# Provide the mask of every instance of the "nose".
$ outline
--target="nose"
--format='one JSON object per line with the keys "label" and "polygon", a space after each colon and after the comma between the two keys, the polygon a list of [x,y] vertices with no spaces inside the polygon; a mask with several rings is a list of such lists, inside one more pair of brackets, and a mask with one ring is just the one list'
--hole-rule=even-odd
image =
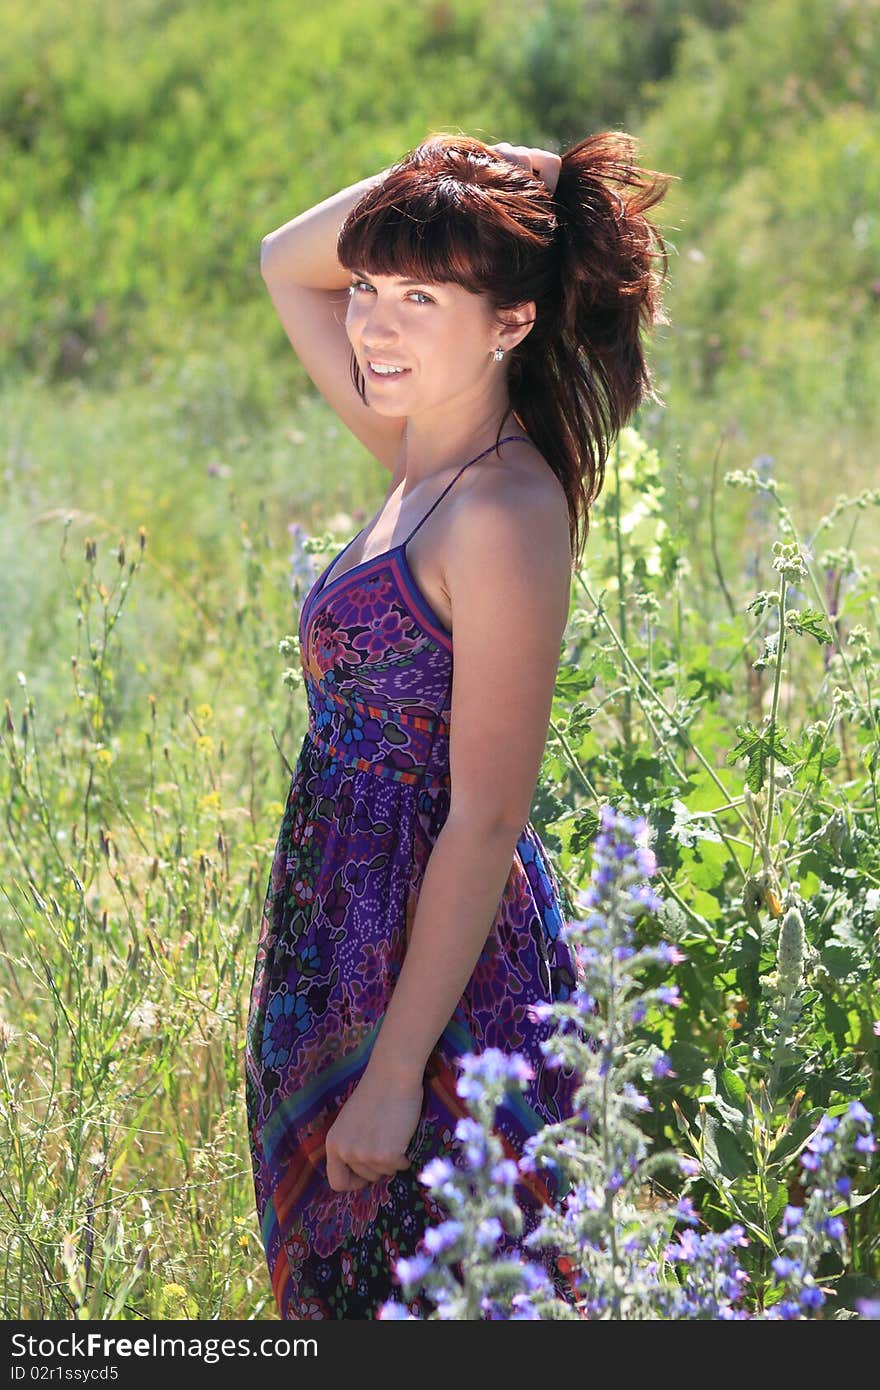
{"label": "nose", "polygon": [[398,341],[399,335],[395,310],[385,302],[380,302],[377,297],[372,297],[370,302],[361,311],[359,328],[361,340],[365,350],[378,350]]}

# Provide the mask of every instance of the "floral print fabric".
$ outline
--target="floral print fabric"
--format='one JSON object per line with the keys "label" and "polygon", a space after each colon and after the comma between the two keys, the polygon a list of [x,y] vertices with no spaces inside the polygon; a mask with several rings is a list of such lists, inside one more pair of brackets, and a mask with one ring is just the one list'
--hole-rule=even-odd
{"label": "floral print fabric", "polygon": [[[246,1108],[258,1217],[275,1300],[281,1319],[375,1318],[384,1300],[403,1297],[392,1269],[397,1258],[414,1254],[424,1228],[447,1215],[418,1180],[418,1172],[435,1155],[461,1159],[454,1128],[467,1109],[456,1093],[457,1056],[491,1047],[524,1053],[535,1072],[525,1092],[498,1108],[495,1130],[514,1159],[530,1133],[572,1112],[575,1078],[548,1065],[539,1045],[553,1024],[529,1019],[528,1005],[567,998],[576,984],[573,957],[561,937],[560,897],[546,852],[530,821],[523,827],[494,921],[469,983],[426,1068],[421,1120],[408,1150],[412,1167],[353,1192],[337,1193],[327,1183],[324,1144],[327,1131],[363,1073],[404,957],[427,861],[448,813],[453,639],[421,594],[406,562],[405,543],[328,581],[326,570],[305,598],[300,617],[300,653],[308,704],[308,728],[292,777],[269,876],[249,1003],[245,1055]],[[553,1200],[552,1178],[527,1174],[516,1188],[526,1232],[535,1227],[542,1203]],[[525,1249],[508,1236],[504,1249],[521,1249],[526,1258],[545,1262],[561,1292],[568,1287],[552,1254]],[[424,1318],[431,1308],[417,1297],[411,1310]]]}

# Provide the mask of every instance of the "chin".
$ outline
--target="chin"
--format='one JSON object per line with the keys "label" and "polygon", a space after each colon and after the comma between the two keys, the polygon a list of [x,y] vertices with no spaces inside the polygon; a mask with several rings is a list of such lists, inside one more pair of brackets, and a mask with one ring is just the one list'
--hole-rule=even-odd
{"label": "chin", "polygon": [[388,402],[377,402],[371,399],[367,395],[367,405],[377,414],[389,419],[406,418],[411,413],[409,409],[403,409],[399,407],[392,407]]}

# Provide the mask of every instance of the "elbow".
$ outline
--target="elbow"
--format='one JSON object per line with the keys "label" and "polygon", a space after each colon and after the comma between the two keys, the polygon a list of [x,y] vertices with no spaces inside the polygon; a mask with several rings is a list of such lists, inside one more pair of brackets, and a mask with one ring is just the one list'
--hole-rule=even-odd
{"label": "elbow", "polygon": [[262,238],[260,246],[260,268],[261,274],[265,274],[267,266],[268,256],[271,243],[271,234]]}
{"label": "elbow", "polygon": [[503,813],[500,809],[494,815],[483,805],[477,811],[451,805],[447,817],[446,823],[458,828],[467,836],[473,838],[474,842],[484,844],[490,841],[510,841],[515,844],[526,825],[530,808],[522,816]]}

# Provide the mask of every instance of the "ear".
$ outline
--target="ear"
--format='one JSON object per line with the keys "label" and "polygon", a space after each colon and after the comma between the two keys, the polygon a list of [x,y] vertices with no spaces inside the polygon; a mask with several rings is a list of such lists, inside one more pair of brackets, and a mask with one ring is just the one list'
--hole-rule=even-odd
{"label": "ear", "polygon": [[497,312],[497,333],[498,345],[508,352],[526,337],[533,326],[536,315],[536,306],[533,300]]}

